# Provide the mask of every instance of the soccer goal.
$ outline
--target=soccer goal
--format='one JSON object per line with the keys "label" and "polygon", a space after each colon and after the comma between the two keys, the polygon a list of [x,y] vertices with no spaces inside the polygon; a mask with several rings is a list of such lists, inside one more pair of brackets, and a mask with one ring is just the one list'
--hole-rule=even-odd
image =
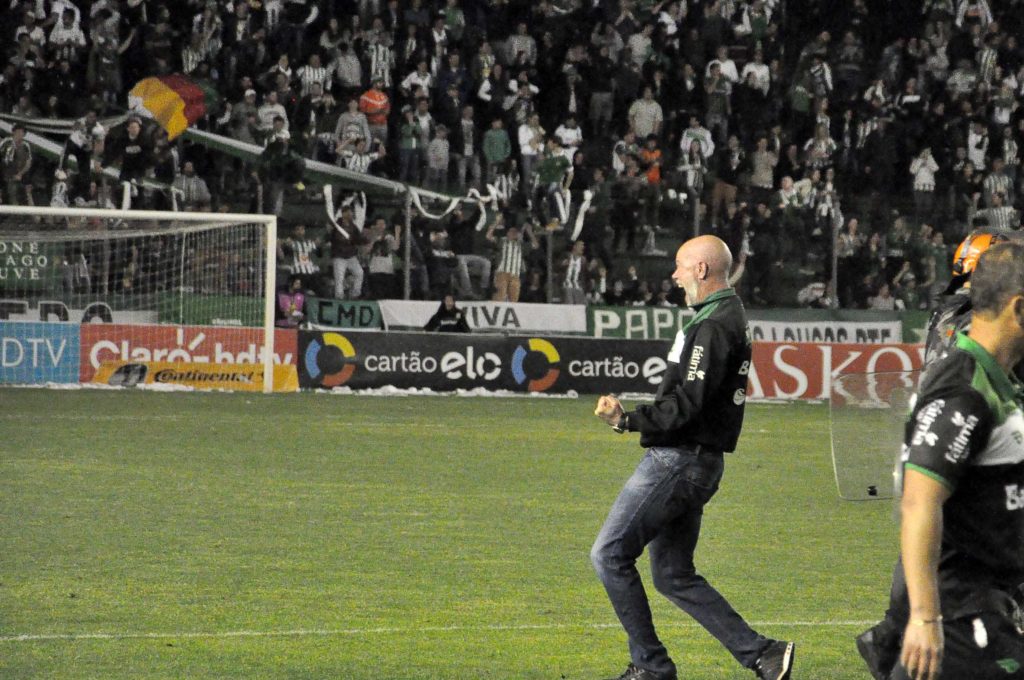
{"label": "soccer goal", "polygon": [[127,386],[143,383],[197,387],[274,391],[276,364],[289,363],[296,352],[275,330],[276,217],[263,215],[14,207],[0,206],[0,383],[98,383]]}
{"label": "soccer goal", "polygon": [[869,500],[893,498],[897,491],[896,471],[904,433],[904,428],[911,406],[911,401],[920,375],[920,371],[886,372],[842,374],[832,381],[830,400],[830,427],[833,466],[839,496],[846,500]]}

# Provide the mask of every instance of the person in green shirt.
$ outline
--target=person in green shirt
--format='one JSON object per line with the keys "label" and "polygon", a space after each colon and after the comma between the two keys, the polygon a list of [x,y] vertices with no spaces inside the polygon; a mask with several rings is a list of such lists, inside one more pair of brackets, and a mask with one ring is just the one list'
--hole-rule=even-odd
{"label": "person in green shirt", "polygon": [[567,220],[568,214],[567,188],[572,178],[572,163],[563,151],[559,140],[555,137],[548,137],[544,156],[536,166],[536,197],[538,216],[549,229],[556,229]]}
{"label": "person in green shirt", "polygon": [[399,181],[417,184],[419,180],[419,128],[415,121],[414,112],[410,105],[406,105],[402,109],[403,118],[399,130]]}
{"label": "person in green shirt", "polygon": [[491,123],[491,127],[484,135],[482,144],[485,161],[485,182],[492,182],[497,175],[505,171],[505,167],[511,154],[511,144],[508,132],[504,128],[502,118],[494,118]]}

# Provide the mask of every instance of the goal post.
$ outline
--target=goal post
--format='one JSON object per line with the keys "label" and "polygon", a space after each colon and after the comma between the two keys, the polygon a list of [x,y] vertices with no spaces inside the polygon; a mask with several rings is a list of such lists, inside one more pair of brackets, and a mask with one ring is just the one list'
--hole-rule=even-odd
{"label": "goal post", "polygon": [[[25,382],[44,382],[45,371],[25,358],[27,348],[36,351],[43,341],[33,335],[54,332],[50,324],[80,327],[80,382],[95,382],[100,369],[123,373],[112,384],[133,384],[127,364],[146,364],[136,372],[160,372],[162,382],[218,387],[274,391],[276,280],[277,258],[277,217],[272,215],[0,206],[0,322],[3,328],[2,382],[17,382],[16,364],[32,377]],[[70,382],[66,365],[62,382]]]}

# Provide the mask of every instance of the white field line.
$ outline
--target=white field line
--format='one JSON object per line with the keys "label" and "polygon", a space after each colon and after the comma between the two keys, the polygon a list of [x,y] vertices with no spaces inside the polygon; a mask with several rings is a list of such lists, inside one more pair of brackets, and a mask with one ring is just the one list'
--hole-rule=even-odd
{"label": "white field line", "polygon": [[[519,624],[428,626],[407,628],[395,627],[352,628],[346,629],[300,629],[268,631],[250,630],[198,632],[172,632],[68,633],[0,635],[0,643],[63,641],[155,639],[232,638],[305,637],[358,636],[381,634],[404,634],[408,635],[455,632],[503,632],[586,629],[617,629],[621,625],[617,623],[581,623],[577,624]],[[833,620],[805,621],[765,621],[749,622],[753,627],[802,627],[819,628],[868,626],[878,622],[874,620]],[[699,624],[692,622],[658,624],[660,628],[697,628]]]}

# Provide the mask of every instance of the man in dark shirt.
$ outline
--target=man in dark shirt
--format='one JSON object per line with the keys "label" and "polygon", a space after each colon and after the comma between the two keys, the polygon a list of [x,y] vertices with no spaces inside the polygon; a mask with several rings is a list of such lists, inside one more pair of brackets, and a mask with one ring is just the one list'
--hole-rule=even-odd
{"label": "man in dark shirt", "polygon": [[909,621],[905,627],[900,662],[891,677],[895,680],[994,679],[1018,674],[1024,664],[1024,641],[1014,621],[1015,606],[1011,597],[1024,578],[1024,421],[1021,405],[1022,385],[1010,372],[1024,357],[1024,243],[998,243],[983,254],[972,277],[971,298],[973,310],[969,334],[958,333],[952,351],[925,373],[913,413],[907,424],[901,458],[904,471],[901,511],[901,553],[909,597]]}
{"label": "man in dark shirt", "polygon": [[[953,264],[953,276],[945,297],[941,300],[929,319],[923,369],[929,369],[954,349],[957,336],[968,331],[972,320],[971,276],[981,255],[992,245],[1002,239],[991,234],[974,232],[965,238],[956,251]],[[888,680],[898,659],[902,633],[909,617],[906,585],[902,561],[898,560],[894,569],[888,609],[883,620],[856,638],[857,648],[875,680]]]}
{"label": "man in dark shirt", "polygon": [[617,498],[592,549],[591,558],[628,637],[632,661],[619,680],[676,680],[676,667],[655,632],[649,605],[634,562],[649,545],[654,587],[695,619],[730,651],[737,661],[763,679],[784,680],[790,677],[794,654],[794,643],[768,639],[756,633],[716,590],[695,569],[693,560],[704,506],[716,492],[724,469],[723,453],[734,451],[742,424],[751,359],[751,337],[742,303],[727,282],[733,259],[724,242],[710,234],[685,242],[677,252],[672,280],[683,289],[696,315],[678,334],[668,356],[669,363],[653,403],[627,413],[615,396],[601,396],[595,414],[619,432],[640,432],[640,445],[648,448],[645,456]]}

